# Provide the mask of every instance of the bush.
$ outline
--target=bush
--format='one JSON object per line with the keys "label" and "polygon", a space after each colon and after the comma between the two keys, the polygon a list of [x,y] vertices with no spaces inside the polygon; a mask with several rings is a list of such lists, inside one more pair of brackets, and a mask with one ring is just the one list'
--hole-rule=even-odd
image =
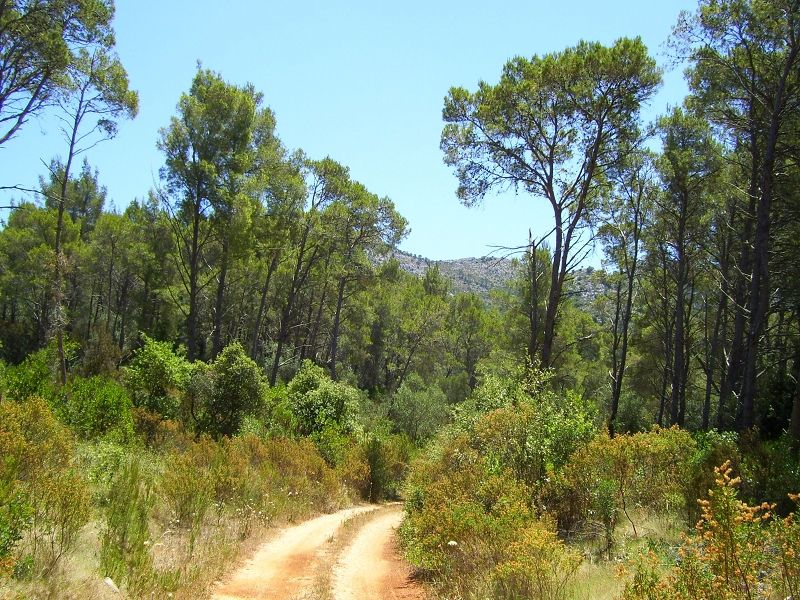
{"label": "bush", "polygon": [[22,538],[30,523],[31,515],[31,508],[24,494],[17,486],[17,482],[8,480],[4,473],[0,483],[0,581],[12,572],[16,562],[15,553],[15,548]]}
{"label": "bush", "polygon": [[313,509],[337,508],[342,497],[342,488],[335,472],[328,466],[311,441],[274,438],[263,440],[251,435],[216,440],[206,437],[189,444],[185,450],[174,451],[166,457],[163,473],[159,481],[158,490],[168,509],[167,524],[187,529],[193,538],[212,508],[219,517],[226,512],[235,516],[242,524],[242,535],[247,535],[254,519],[266,520],[278,513],[303,514]]}
{"label": "bush", "polygon": [[412,466],[406,486],[406,508],[408,516],[402,530],[408,558],[419,567],[433,572],[442,585],[456,587],[455,596],[474,598],[566,597],[567,585],[581,560],[578,555],[566,548],[556,535],[552,524],[537,517],[546,508],[537,502],[543,497],[548,479],[593,437],[594,427],[591,412],[577,395],[556,396],[547,385],[548,375],[532,370],[520,370],[510,377],[501,378],[489,375],[461,409],[452,428],[444,431]]}
{"label": "bush", "polygon": [[114,339],[110,331],[104,327],[98,327],[93,330],[91,338],[87,342],[80,366],[80,373],[87,377],[99,376],[110,377],[116,373],[118,365],[123,355],[123,351]]}
{"label": "bush", "polygon": [[690,434],[677,428],[667,429],[655,429],[649,432],[611,437],[604,433],[597,435],[593,440],[573,454],[561,472],[555,475],[545,494],[545,503],[556,513],[559,528],[567,532],[592,531],[592,523],[599,523],[606,538],[606,547],[609,552],[613,544],[613,534],[621,513],[631,524],[636,535],[636,527],[630,510],[635,507],[656,512],[665,512],[682,504],[685,482],[691,478],[695,444]]}
{"label": "bush", "polygon": [[239,431],[243,418],[254,413],[262,406],[264,390],[264,385],[260,369],[247,355],[239,341],[226,346],[211,366],[212,389],[206,404],[203,422],[203,430],[215,436],[230,436]]}
{"label": "bush", "polygon": [[111,482],[105,509],[105,521],[101,534],[100,563],[101,574],[110,577],[118,583],[126,583],[130,595],[139,595],[147,588],[153,574],[153,562],[149,550],[150,541],[149,515],[153,502],[150,487],[142,476],[140,465],[135,459],[122,462],[120,470]]}
{"label": "bush", "polygon": [[27,555],[35,568],[43,572],[50,572],[74,546],[77,534],[89,517],[89,498],[86,478],[73,466],[74,446],[70,432],[55,418],[44,400],[35,396],[19,403],[0,401],[0,491],[9,505],[0,512],[0,528],[3,550],[0,560],[7,572],[22,553]]}
{"label": "bush", "polygon": [[556,396],[548,386],[548,374],[530,369],[518,371],[513,377],[502,379],[490,376],[476,391],[466,405],[474,412],[468,412],[459,418],[459,428],[469,434],[473,447],[480,450],[497,469],[509,468],[520,479],[536,490],[551,472],[565,464],[572,453],[590,440],[595,432],[593,412],[578,395],[568,392],[562,397]]}
{"label": "bush", "polygon": [[413,463],[406,484],[406,506],[407,518],[402,527],[408,557],[417,567],[445,576],[452,576],[461,571],[482,570],[488,573],[518,531],[532,516],[527,501],[529,490],[507,472],[491,473],[477,451],[470,447],[466,436],[460,435],[453,439],[441,441],[424,456]]}
{"label": "bush", "polygon": [[[413,463],[406,489],[406,519],[400,530],[407,556],[414,565],[435,575],[440,585],[455,597],[476,598],[564,597],[567,583],[580,562],[580,556],[567,549],[557,537],[548,522],[539,520],[529,504],[531,490],[508,470],[496,471],[470,444],[467,436],[463,434],[440,440],[426,455]],[[528,596],[535,589],[547,595]]]}
{"label": "bush", "polygon": [[396,432],[405,434],[413,441],[417,443],[423,442],[429,439],[449,420],[449,409],[447,398],[442,390],[437,386],[427,386],[418,375],[412,374],[403,383],[397,391],[390,399],[390,405],[389,416],[394,423]]}
{"label": "bush", "polygon": [[68,424],[81,439],[89,440],[110,434],[121,442],[130,441],[133,437],[132,403],[125,388],[115,381],[96,376],[88,379],[76,377],[71,380],[67,389],[65,406],[59,411],[64,422]]}
{"label": "bush", "polygon": [[293,440],[286,438],[270,438],[263,445],[264,459],[271,465],[276,478],[273,484],[293,499],[300,508],[307,510],[312,507],[330,509],[337,507],[341,501],[342,489],[334,470],[330,468],[310,439]]}
{"label": "bush", "polygon": [[163,472],[160,481],[159,492],[169,509],[173,524],[194,531],[198,529],[214,498],[214,483],[212,478],[211,467],[217,448],[211,440],[205,438],[189,446],[185,451],[172,453],[166,457]]}
{"label": "bush", "polygon": [[552,525],[543,520],[529,524],[510,545],[508,553],[511,558],[502,562],[494,568],[492,575],[493,598],[534,598],[544,600],[556,600],[569,597],[568,585],[582,562],[581,553],[566,547],[558,538]]}
{"label": "bush", "polygon": [[733,463],[733,468],[740,472],[743,480],[740,493],[745,501],[757,504],[765,502],[776,504],[778,513],[784,515],[794,509],[794,505],[788,498],[788,494],[800,490],[800,464],[796,454],[792,450],[792,440],[787,433],[773,440],[759,440],[755,431],[742,435],[741,454],[741,461],[739,465]]}
{"label": "bush", "polygon": [[716,480],[707,500],[700,500],[701,518],[696,527],[696,535],[685,542],[680,552],[681,562],[665,577],[659,579],[653,568],[640,563],[633,579],[627,586],[624,598],[628,600],[706,599],[713,600],[796,597],[800,589],[800,561],[797,550],[800,544],[800,529],[794,515],[782,519],[773,517],[774,506],[765,503],[758,506],[750,506],[739,500],[737,489],[741,479],[732,477],[730,461],[715,469]]}
{"label": "bush", "polygon": [[371,471],[364,445],[356,443],[351,443],[345,449],[344,453],[336,467],[337,476],[348,489],[362,499],[367,499],[370,497],[371,485]]}
{"label": "bush", "polygon": [[175,420],[165,419],[159,414],[142,407],[134,407],[131,412],[135,434],[147,446],[154,449],[163,451],[186,448],[191,442],[192,438],[186,431],[183,423]]}
{"label": "bush", "polygon": [[739,470],[741,463],[741,457],[738,445],[738,435],[733,432],[719,432],[715,430],[705,432],[698,432],[695,436],[695,448],[691,460],[691,471],[685,482],[683,492],[686,520],[687,524],[695,524],[700,517],[700,509],[697,499],[707,499],[709,491],[715,484],[715,467],[727,461],[731,464],[734,469]]}
{"label": "bush", "polygon": [[138,407],[142,407],[168,418],[176,418],[180,405],[180,396],[189,380],[192,366],[184,357],[173,352],[171,343],[165,342],[158,342],[141,333],[143,346],[136,351],[130,365],[123,369],[126,384],[132,395],[134,404]]}
{"label": "bush", "polygon": [[287,387],[288,401],[294,420],[297,433],[305,436],[320,432],[328,426],[335,425],[342,433],[351,433],[357,430],[357,423],[356,419],[359,394],[357,390],[345,384],[334,382],[326,375],[322,368],[307,360]]}
{"label": "bush", "polygon": [[342,431],[341,427],[336,423],[327,423],[322,429],[311,434],[310,438],[314,443],[317,449],[322,456],[331,467],[335,467],[342,462],[349,446],[353,444],[357,443],[353,437]]}
{"label": "bush", "polygon": [[6,395],[8,399],[22,401],[32,396],[38,396],[46,400],[52,405],[58,396],[58,389],[56,385],[55,367],[56,361],[55,347],[51,345],[27,356],[23,362],[15,366],[6,366],[5,371],[5,379]]}

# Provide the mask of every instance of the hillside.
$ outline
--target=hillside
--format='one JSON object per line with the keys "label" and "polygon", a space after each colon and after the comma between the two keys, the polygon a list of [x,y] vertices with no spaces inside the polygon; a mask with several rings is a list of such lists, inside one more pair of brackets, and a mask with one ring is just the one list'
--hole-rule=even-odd
{"label": "hillside", "polygon": [[[442,275],[451,281],[455,292],[472,292],[487,300],[491,291],[508,289],[520,266],[518,260],[488,256],[463,258],[450,260],[434,260],[397,250],[394,255],[403,270],[419,277],[423,276],[427,269],[437,265]],[[568,293],[580,308],[586,308],[609,287],[602,272],[589,266],[575,271],[572,275],[572,281],[568,287],[573,291]]]}
{"label": "hillside", "polygon": [[440,273],[452,282],[454,292],[474,292],[485,299],[492,290],[499,290],[508,288],[519,264],[516,260],[486,256],[478,258],[472,257],[450,260],[434,260],[400,251],[395,251],[394,258],[399,262],[402,269],[416,276],[423,276],[428,269],[434,266],[438,266]]}

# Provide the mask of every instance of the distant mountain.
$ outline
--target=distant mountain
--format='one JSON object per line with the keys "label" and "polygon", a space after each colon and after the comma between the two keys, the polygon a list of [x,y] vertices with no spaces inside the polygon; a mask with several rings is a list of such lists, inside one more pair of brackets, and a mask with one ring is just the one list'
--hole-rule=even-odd
{"label": "distant mountain", "polygon": [[[454,291],[475,293],[484,299],[488,299],[491,291],[509,289],[512,279],[518,274],[519,264],[517,260],[487,256],[477,258],[473,257],[450,260],[434,260],[396,250],[394,256],[402,269],[421,278],[428,269],[436,265],[442,274],[452,282]],[[587,309],[595,299],[610,288],[603,273],[587,266],[572,273],[572,281],[569,286],[572,292],[568,292],[579,308]]]}
{"label": "distant mountain", "polygon": [[434,260],[396,250],[394,257],[399,263],[402,269],[416,276],[423,276],[427,270],[435,265],[439,268],[441,274],[452,282],[454,292],[473,292],[484,298],[488,298],[490,290],[508,289],[518,267],[518,262],[507,258],[485,257],[476,258],[472,257],[452,260]]}

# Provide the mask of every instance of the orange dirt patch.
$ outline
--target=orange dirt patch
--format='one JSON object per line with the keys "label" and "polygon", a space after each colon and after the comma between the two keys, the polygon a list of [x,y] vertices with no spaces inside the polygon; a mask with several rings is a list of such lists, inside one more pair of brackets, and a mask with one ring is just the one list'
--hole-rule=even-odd
{"label": "orange dirt patch", "polygon": [[358,507],[319,517],[281,531],[275,538],[261,546],[253,557],[217,588],[211,597],[215,600],[287,600],[302,595],[312,586],[325,544],[346,520],[360,513],[372,510],[376,507]]}
{"label": "orange dirt patch", "polygon": [[403,516],[401,506],[394,506],[367,522],[356,535],[351,544],[343,553],[333,573],[333,597],[337,600],[421,600],[426,597],[422,588],[411,579],[411,567],[401,558],[396,541],[396,530],[402,521]]}

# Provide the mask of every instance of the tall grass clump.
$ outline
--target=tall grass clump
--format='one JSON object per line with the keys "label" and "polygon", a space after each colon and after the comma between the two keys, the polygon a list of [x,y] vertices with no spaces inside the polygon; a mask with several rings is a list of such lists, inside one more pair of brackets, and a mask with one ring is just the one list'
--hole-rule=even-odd
{"label": "tall grass clump", "polygon": [[149,588],[153,575],[153,561],[150,551],[151,537],[149,520],[154,500],[151,487],[142,475],[138,459],[124,460],[109,487],[103,512],[103,525],[100,537],[100,570],[102,575],[109,577],[119,584],[124,584],[129,593],[135,596],[144,592]]}

